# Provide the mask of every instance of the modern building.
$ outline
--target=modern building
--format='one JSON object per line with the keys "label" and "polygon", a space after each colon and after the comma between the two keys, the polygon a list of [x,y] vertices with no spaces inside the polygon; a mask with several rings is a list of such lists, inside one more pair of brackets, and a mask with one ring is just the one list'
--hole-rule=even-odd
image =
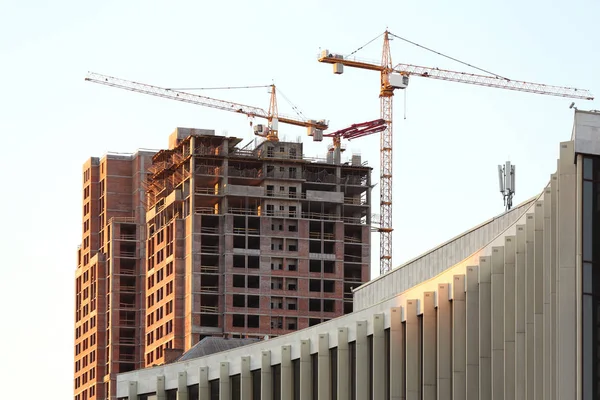
{"label": "modern building", "polygon": [[139,151],[134,154],[110,153],[101,158],[91,158],[83,165],[83,185],[82,242],[77,251],[77,268],[75,274],[75,327],[74,396],[76,400],[102,399],[110,393],[114,393],[116,374],[143,367],[143,343],[144,299],[141,295],[144,290],[145,219],[143,182],[154,153],[150,151]]}
{"label": "modern building", "polygon": [[576,111],[571,141],[560,142],[560,154],[556,170],[537,196],[445,243],[354,290],[354,312],[297,332],[217,353],[121,374],[117,378],[118,399],[286,400],[451,399],[525,399],[588,400],[600,398],[600,333],[599,327],[600,290],[600,207],[600,112]]}
{"label": "modern building", "polygon": [[83,235],[76,274],[75,347],[75,400],[115,398],[115,374],[174,360],[206,337],[254,338],[273,337],[317,324],[352,311],[352,290],[368,280],[370,273],[370,169],[357,157],[346,163],[334,162],[334,156],[322,159],[304,157],[301,142],[255,142],[240,148],[241,139],[214,135],[214,131],[179,128],[169,137],[169,148],[158,152],[140,151],[134,154],[109,154],[101,159],[91,158],[83,167]]}

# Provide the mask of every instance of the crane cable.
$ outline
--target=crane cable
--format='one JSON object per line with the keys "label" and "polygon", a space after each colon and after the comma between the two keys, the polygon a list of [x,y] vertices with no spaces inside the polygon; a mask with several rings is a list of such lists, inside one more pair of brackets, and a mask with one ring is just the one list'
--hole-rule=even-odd
{"label": "crane cable", "polygon": [[486,70],[475,66],[466,62],[459,60],[455,58],[434,50],[409,40],[396,35],[390,32],[387,33],[392,36],[396,38],[423,49],[434,53],[441,56],[470,67],[494,76],[505,80],[510,81],[510,79]]}
{"label": "crane cable", "polygon": [[180,91],[187,90],[189,91],[194,90],[216,90],[237,89],[241,89],[262,88],[266,88],[272,86],[270,85],[255,85],[253,86],[242,86],[220,87],[214,87],[192,88],[166,88],[169,90],[182,90]]}
{"label": "crane cable", "polygon": [[299,108],[292,103],[278,87],[276,87],[277,92],[281,95],[292,108],[295,113],[301,118],[305,120],[307,120],[306,116],[305,116]]}
{"label": "crane cable", "polygon": [[365,44],[361,46],[352,52],[347,55],[350,56],[356,53],[373,42],[378,39],[382,36],[383,36],[383,33],[382,33],[371,40]]}

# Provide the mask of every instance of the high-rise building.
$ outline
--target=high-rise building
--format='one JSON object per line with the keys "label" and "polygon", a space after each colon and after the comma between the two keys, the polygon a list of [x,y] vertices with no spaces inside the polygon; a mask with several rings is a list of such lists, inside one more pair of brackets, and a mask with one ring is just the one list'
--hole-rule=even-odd
{"label": "high-rise building", "polygon": [[356,156],[342,164],[332,153],[325,160],[304,157],[302,143],[257,141],[240,148],[241,139],[214,135],[214,131],[178,128],[169,138],[169,148],[158,152],[138,152],[132,155],[110,154],[100,159],[92,158],[84,166],[83,239],[78,254],[76,281],[75,400],[115,398],[115,378],[118,373],[167,362],[209,336],[240,337],[273,337],[320,323],[352,311],[352,289],[369,280],[370,271],[370,210],[371,169]]}
{"label": "high-rise building", "polygon": [[178,128],[170,138],[170,148],[154,155],[147,184],[147,208],[146,335],[145,360],[147,366],[165,362],[165,349],[187,350],[206,336],[252,337],[275,336],[311,326],[352,311],[352,289],[370,278],[370,168],[362,164],[358,156],[347,164],[333,163],[333,158],[317,160],[304,157],[302,142],[265,142],[239,148],[240,139],[215,135],[213,131]]}
{"label": "high-rise building", "polygon": [[147,167],[151,164],[153,152],[139,151],[134,154],[108,154],[101,158],[91,158],[83,165],[83,209],[82,242],[77,252],[77,267],[75,275],[75,332],[74,395],[77,400],[102,399],[114,392],[116,374],[143,367],[143,323],[145,315],[143,309],[145,242],[145,219],[143,183]]}

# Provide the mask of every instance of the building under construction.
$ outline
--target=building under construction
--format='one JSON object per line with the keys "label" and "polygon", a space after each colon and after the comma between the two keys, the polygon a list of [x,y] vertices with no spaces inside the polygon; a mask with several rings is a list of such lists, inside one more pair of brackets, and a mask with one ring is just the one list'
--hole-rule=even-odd
{"label": "building under construction", "polygon": [[76,275],[75,399],[114,398],[116,373],[168,362],[207,336],[241,337],[272,337],[314,325],[352,311],[352,290],[370,279],[370,209],[371,168],[364,165],[358,156],[343,164],[331,153],[327,159],[305,158],[301,142],[253,142],[250,146],[240,147],[241,139],[214,135],[214,131],[179,128],[170,136],[168,150],[93,158],[84,165],[83,235]]}

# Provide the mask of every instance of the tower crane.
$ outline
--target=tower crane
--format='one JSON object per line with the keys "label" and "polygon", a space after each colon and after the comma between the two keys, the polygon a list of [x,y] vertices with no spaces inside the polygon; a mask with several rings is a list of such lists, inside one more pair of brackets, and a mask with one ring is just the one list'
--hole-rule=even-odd
{"label": "tower crane", "polygon": [[350,140],[376,133],[383,131],[387,127],[384,119],[375,119],[377,120],[354,124],[346,128],[333,132],[322,135],[325,137],[331,137],[333,141],[330,151],[334,153],[334,163],[339,165],[340,161],[342,148],[341,147],[341,139],[345,139]]}
{"label": "tower crane", "polygon": [[389,35],[400,38],[386,30],[384,35],[381,63],[365,61],[332,53],[324,49],[318,57],[319,62],[333,64],[333,74],[343,74],[344,66],[380,72],[380,117],[386,121],[386,128],[380,134],[380,224],[379,231],[381,236],[380,243],[380,274],[387,273],[392,267],[392,155],[393,133],[392,127],[393,105],[393,97],[395,89],[405,89],[408,84],[410,75],[442,80],[540,94],[578,99],[593,100],[592,94],[586,90],[511,80],[502,77],[481,75],[419,66],[408,64],[398,64],[393,67],[389,43]]}
{"label": "tower crane", "polygon": [[275,85],[270,85],[271,91],[270,103],[268,112],[261,108],[217,99],[181,91],[135,82],[91,72],[89,72],[84,80],[91,82],[155,96],[217,109],[244,114],[251,118],[258,117],[268,120],[268,126],[260,125],[254,126],[254,133],[258,136],[264,137],[270,141],[278,141],[278,122],[307,128],[308,134],[318,141],[322,139],[323,131],[328,128],[328,121],[322,120],[313,120],[294,118],[280,115],[278,111]]}

